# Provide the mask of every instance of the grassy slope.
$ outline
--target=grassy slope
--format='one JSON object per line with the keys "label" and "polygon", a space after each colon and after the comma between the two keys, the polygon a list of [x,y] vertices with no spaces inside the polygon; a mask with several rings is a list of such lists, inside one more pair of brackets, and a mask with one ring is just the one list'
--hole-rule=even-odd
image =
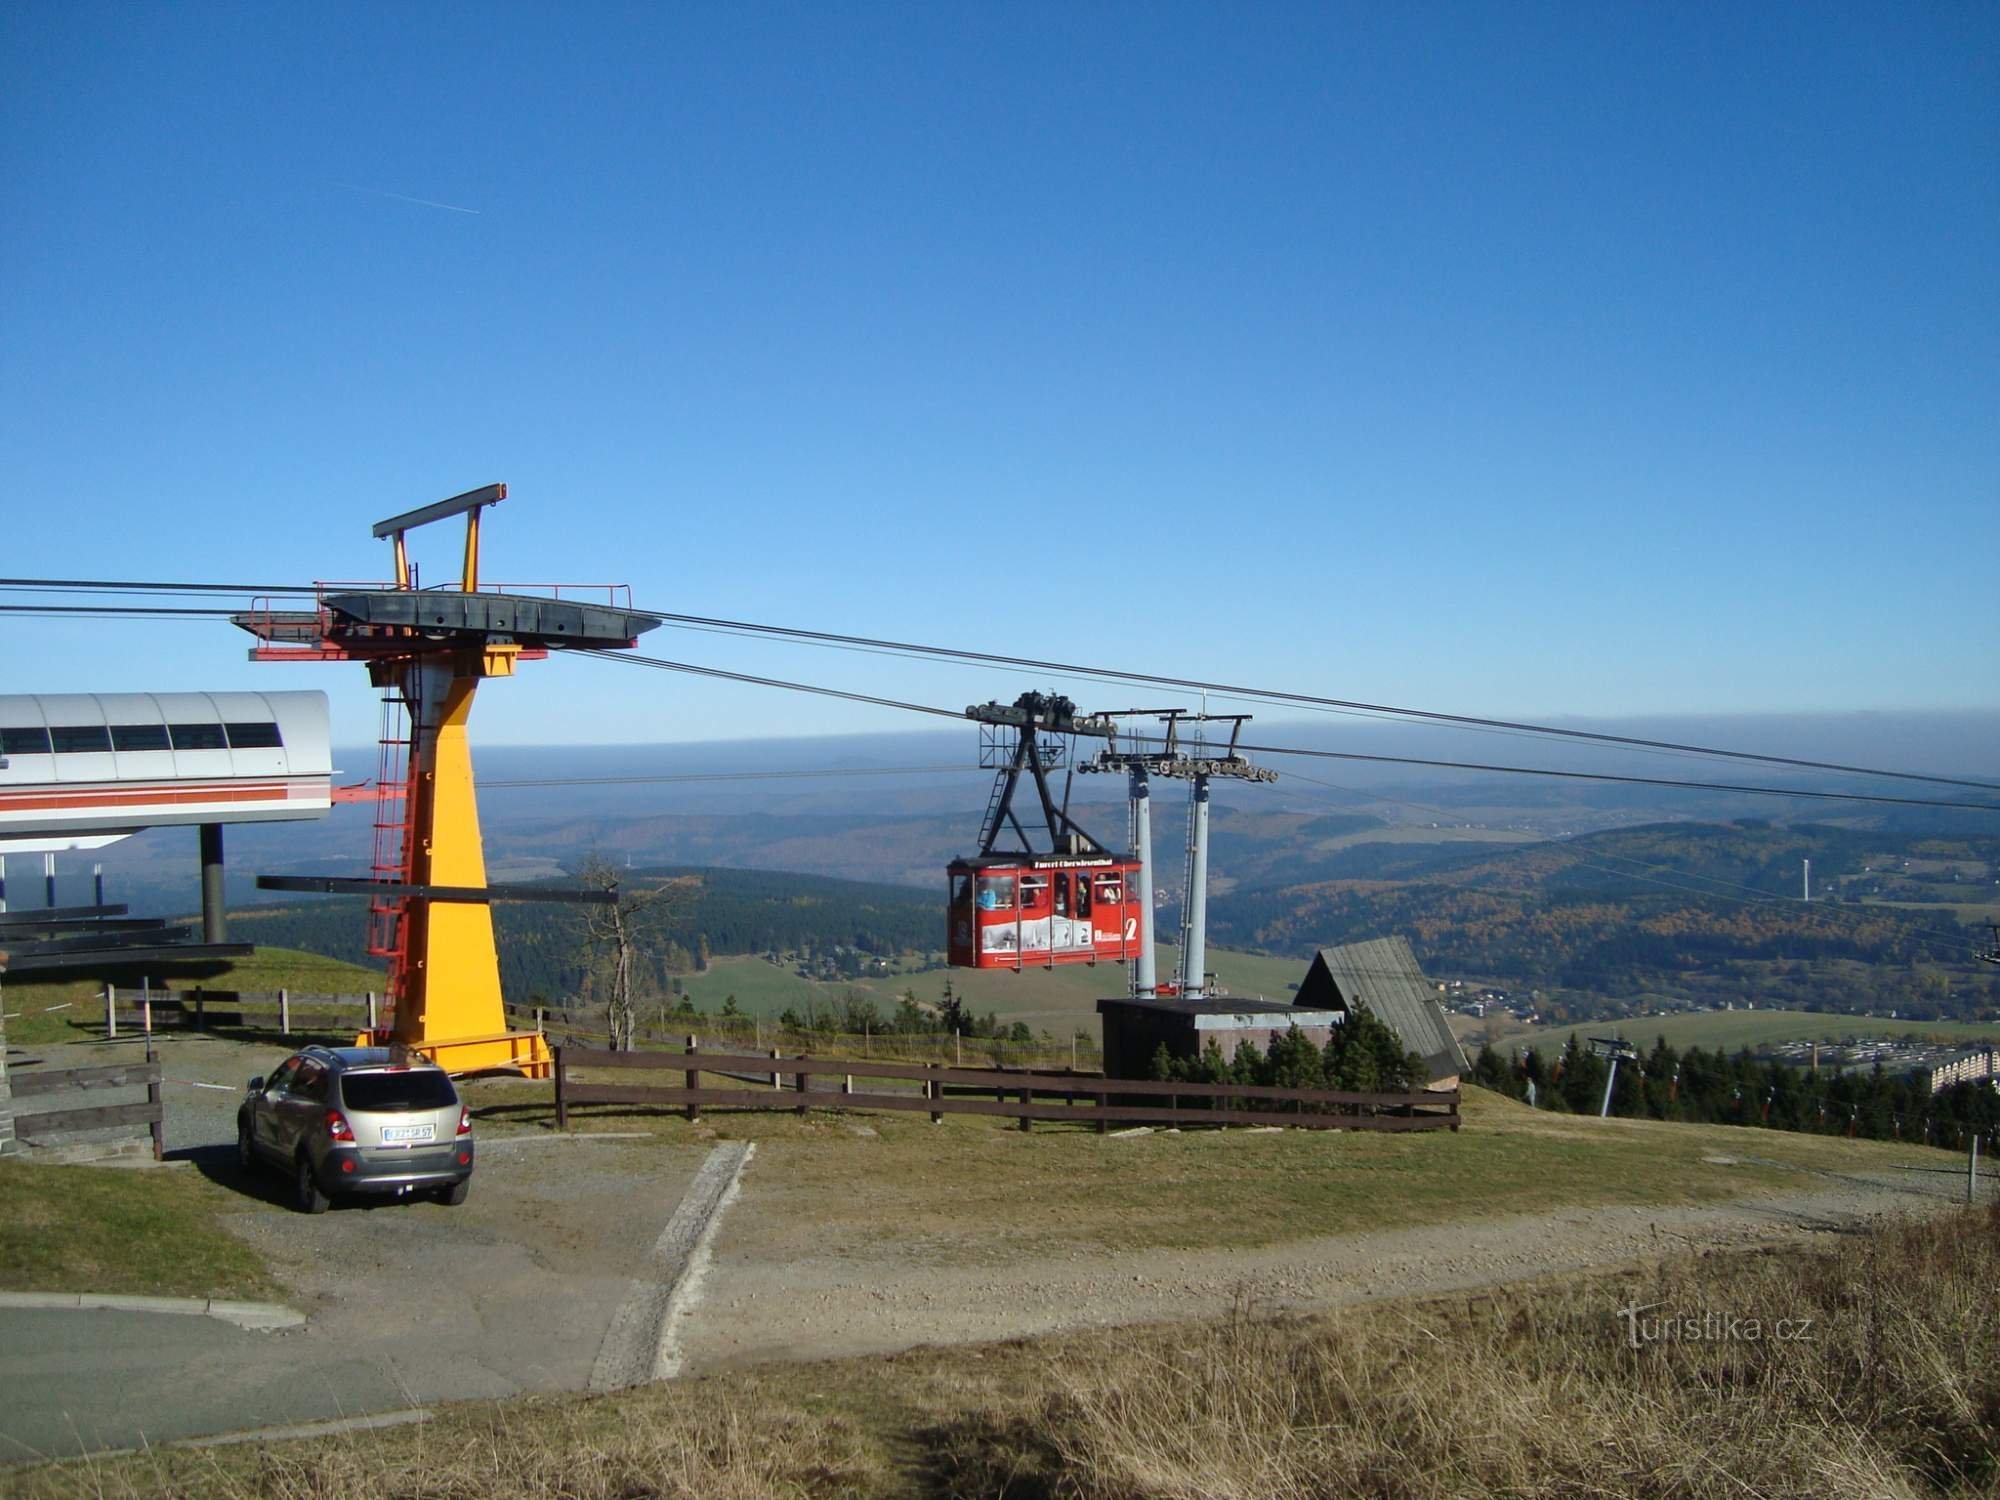
{"label": "grassy slope", "polygon": [[184,1167],[145,1169],[47,1165],[8,1159],[0,1162],[0,1289],[258,1298],[274,1293],[259,1256],[214,1222],[218,1212],[243,1210],[244,1199]]}
{"label": "grassy slope", "polygon": [[[881,1013],[889,1014],[906,987],[927,1003],[937,1001],[947,980],[975,1013],[995,1012],[1004,1023],[1020,1020],[1064,1038],[1077,1026],[1096,1033],[1095,1000],[1127,993],[1127,970],[1112,964],[1012,971],[951,969],[842,982],[813,982],[755,956],[717,958],[706,973],[685,977],[683,984],[701,1010],[719,1012],[726,996],[733,994],[743,1014],[773,1019],[789,1006],[804,1012],[811,998],[823,1005],[836,1004],[850,988],[873,997]],[[1287,985],[1299,982],[1307,971],[1305,962],[1211,948],[1208,967],[1236,994],[1289,1000]],[[1171,973],[1178,954],[1162,948],[1158,964],[1162,975]]]}
{"label": "grassy slope", "polygon": [[[1075,1500],[1389,1493],[1424,1500],[1475,1494],[1744,1496],[1992,1494],[2000,1330],[1987,1294],[1996,1272],[1992,1213],[1886,1227],[1793,1251],[1669,1256],[1659,1265],[1466,1296],[1369,1304],[1314,1315],[1087,1331],[1041,1339],[736,1371],[592,1397],[537,1397],[445,1407],[431,1424],[291,1442],[149,1452],[40,1468],[17,1476],[20,1493],[37,1497],[295,1494],[349,1500],[388,1494],[612,1500],[637,1494],[724,1500],[798,1494],[882,1497],[1073,1496]],[[1635,1358],[1611,1309],[1622,1305],[1788,1319],[1810,1339],[1651,1344]]]}
{"label": "grassy slope", "polygon": [[[1200,1131],[1120,1139],[1065,1125],[1021,1133],[1010,1122],[958,1115],[934,1127],[920,1114],[867,1114],[874,1136],[857,1139],[837,1115],[709,1114],[699,1128],[674,1118],[597,1108],[572,1113],[580,1129],[648,1129],[678,1141],[699,1130],[759,1141],[758,1190],[820,1251],[965,1263],[1050,1254],[1065,1248],[1249,1247],[1317,1236],[1563,1206],[1688,1204],[1768,1191],[1809,1192],[1816,1173],[1956,1164],[1956,1155],[1919,1147],[1732,1127],[1578,1118],[1529,1109],[1478,1089],[1467,1089],[1463,1131],[1415,1134]],[[492,1101],[541,1110],[547,1097],[502,1084]]]}
{"label": "grassy slope", "polygon": [[[302,994],[361,993],[385,988],[383,972],[349,964],[313,953],[280,948],[261,948],[248,957],[219,964],[202,964],[197,972],[151,977],[154,988],[267,991],[283,988]],[[0,993],[7,1014],[6,1037],[13,1044],[46,1044],[76,1039],[80,1031],[95,1035],[102,1025],[102,978],[60,980],[6,979]],[[126,987],[137,989],[137,976],[118,980],[123,995]],[[67,1002],[69,1008],[52,1012],[47,1009]]]}

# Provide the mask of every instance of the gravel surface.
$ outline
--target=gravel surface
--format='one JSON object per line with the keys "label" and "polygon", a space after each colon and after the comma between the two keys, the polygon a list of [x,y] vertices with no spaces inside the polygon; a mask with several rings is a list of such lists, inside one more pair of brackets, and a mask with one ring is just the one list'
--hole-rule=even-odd
{"label": "gravel surface", "polygon": [[[1876,1215],[1932,1211],[1963,1198],[1964,1174],[1935,1170],[1838,1175],[1800,1171],[1800,1191],[1686,1207],[1615,1206],[1488,1218],[1414,1228],[1319,1237],[1267,1248],[1223,1251],[1154,1250],[1116,1254],[1087,1251],[963,1268],[853,1255],[768,1257],[760,1247],[793,1239],[762,1219],[753,1193],[718,1236],[705,1313],[684,1339],[684,1369],[691,1374],[776,1360],[893,1352],[918,1345],[1024,1337],[1075,1329],[1215,1316],[1243,1300],[1272,1310],[1323,1307],[1368,1299],[1428,1295],[1551,1275],[1614,1268],[1676,1250],[1781,1242],[1842,1230]],[[1739,1159],[1725,1157],[1714,1168],[1727,1172]]]}

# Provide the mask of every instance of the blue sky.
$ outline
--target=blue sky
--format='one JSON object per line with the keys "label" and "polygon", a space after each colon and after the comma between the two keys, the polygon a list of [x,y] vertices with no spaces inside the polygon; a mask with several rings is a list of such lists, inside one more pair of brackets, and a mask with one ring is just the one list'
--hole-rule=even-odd
{"label": "blue sky", "polygon": [[[337,7],[14,3],[0,17],[0,472],[7,575],[293,581],[382,577],[374,519],[495,479],[512,490],[489,527],[488,578],[625,580],[643,604],[1509,716],[1995,706],[2000,630],[1990,559],[2000,496],[2000,11],[1991,6],[360,5]],[[903,727],[880,712],[573,661],[547,664],[481,698],[480,731],[493,743],[636,741]],[[226,625],[111,626],[0,622],[0,679],[8,690],[323,686],[355,739],[373,723],[359,668],[251,668]],[[1033,685],[1010,677],[656,631],[659,654],[956,704]],[[454,540],[426,547],[437,582]]]}

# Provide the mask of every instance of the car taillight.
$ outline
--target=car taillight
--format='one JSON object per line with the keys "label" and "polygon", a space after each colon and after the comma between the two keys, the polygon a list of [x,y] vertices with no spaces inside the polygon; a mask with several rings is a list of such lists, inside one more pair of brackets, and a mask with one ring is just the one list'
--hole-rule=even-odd
{"label": "car taillight", "polygon": [[462,1105],[456,1133],[460,1138],[472,1134],[472,1123],[467,1106]]}
{"label": "car taillight", "polygon": [[353,1143],[355,1138],[349,1124],[339,1111],[329,1110],[325,1116],[325,1124],[330,1140],[337,1142]]}

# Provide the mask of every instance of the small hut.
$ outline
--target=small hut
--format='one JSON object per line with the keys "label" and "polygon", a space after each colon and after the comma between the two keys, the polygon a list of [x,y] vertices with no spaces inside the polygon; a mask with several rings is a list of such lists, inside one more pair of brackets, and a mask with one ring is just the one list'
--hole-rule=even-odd
{"label": "small hut", "polygon": [[1397,936],[1319,949],[1296,995],[1297,1009],[1346,1015],[1362,1003],[1400,1038],[1405,1049],[1422,1057],[1431,1090],[1455,1089],[1467,1063],[1406,939]]}

